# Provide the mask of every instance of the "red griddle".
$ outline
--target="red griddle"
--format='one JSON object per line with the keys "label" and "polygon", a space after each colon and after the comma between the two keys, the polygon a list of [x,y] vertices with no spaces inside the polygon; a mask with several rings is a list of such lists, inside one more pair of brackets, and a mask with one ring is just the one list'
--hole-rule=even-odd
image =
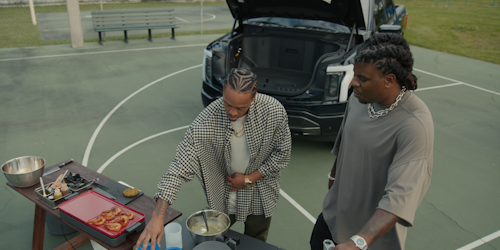
{"label": "red griddle", "polygon": [[[87,233],[101,240],[111,246],[115,247],[126,241],[126,236],[135,231],[139,232],[143,230],[145,226],[145,215],[129,207],[102,195],[92,190],[89,190],[59,205],[61,219],[63,219],[75,226],[83,230]],[[129,212],[134,213],[134,218],[130,220],[127,225],[123,227],[118,231],[112,231],[108,229],[103,225],[96,225],[87,223],[88,221],[101,215],[101,212],[117,207],[121,208],[122,212]]]}

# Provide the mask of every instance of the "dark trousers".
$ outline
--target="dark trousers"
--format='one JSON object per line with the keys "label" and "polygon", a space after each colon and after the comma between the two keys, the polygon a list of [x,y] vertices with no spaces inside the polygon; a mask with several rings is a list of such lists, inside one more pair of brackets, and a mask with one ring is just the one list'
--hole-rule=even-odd
{"label": "dark trousers", "polygon": [[311,235],[310,242],[311,250],[323,250],[323,242],[325,239],[329,239],[333,241],[330,231],[323,217],[322,212],[318,217],[314,227]]}
{"label": "dark trousers", "polygon": [[[263,215],[249,215],[246,220],[244,224],[245,225],[244,234],[262,241],[266,242],[270,226],[271,221],[271,217],[267,218]],[[231,221],[231,227],[236,221],[236,219],[234,214],[230,214],[229,216]]]}

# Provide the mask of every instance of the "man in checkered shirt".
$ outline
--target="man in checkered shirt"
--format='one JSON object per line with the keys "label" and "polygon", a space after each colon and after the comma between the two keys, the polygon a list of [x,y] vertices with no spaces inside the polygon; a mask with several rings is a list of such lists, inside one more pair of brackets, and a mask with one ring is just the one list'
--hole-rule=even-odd
{"label": "man in checkered shirt", "polygon": [[168,207],[174,202],[182,184],[197,176],[204,188],[209,206],[213,209],[229,214],[232,223],[239,221],[245,223],[245,234],[266,242],[272,214],[274,213],[279,195],[281,169],[285,168],[289,163],[291,151],[291,135],[289,130],[287,113],[279,101],[272,97],[257,92],[257,79],[255,74],[245,69],[232,69],[223,84],[223,97],[213,102],[202,111],[186,131],[183,141],[178,145],[175,157],[158,185],[158,191],[154,197],[157,203],[152,218],[141,235],[136,245],[137,248],[144,239],[143,250],[150,241],[152,245],[160,241],[163,233],[163,220]]}

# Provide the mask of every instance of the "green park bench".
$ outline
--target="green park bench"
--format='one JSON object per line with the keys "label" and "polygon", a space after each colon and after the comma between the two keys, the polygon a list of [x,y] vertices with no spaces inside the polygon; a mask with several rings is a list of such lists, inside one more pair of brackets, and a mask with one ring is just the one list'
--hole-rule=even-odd
{"label": "green park bench", "polygon": [[125,43],[128,43],[127,30],[135,30],[148,29],[148,41],[152,42],[151,29],[162,29],[171,28],[172,35],[171,39],[175,40],[175,33],[174,29],[179,27],[176,22],[174,14],[174,9],[170,8],[155,8],[151,9],[136,9],[116,10],[94,11],[91,12],[94,31],[99,32],[99,44],[103,45],[102,32],[111,31],[124,31],[124,39]]}

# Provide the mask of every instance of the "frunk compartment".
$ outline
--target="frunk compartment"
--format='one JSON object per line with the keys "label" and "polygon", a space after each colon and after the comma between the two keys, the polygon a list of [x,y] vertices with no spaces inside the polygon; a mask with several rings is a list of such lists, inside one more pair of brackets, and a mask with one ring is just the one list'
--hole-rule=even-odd
{"label": "frunk compartment", "polygon": [[340,50],[341,46],[336,43],[316,39],[297,36],[280,37],[268,35],[247,35],[235,40],[232,45],[234,60],[234,66],[250,69],[257,74],[259,84],[258,91],[264,93],[286,95],[294,95],[299,93],[305,91],[311,80],[314,72],[315,65],[322,55]]}

